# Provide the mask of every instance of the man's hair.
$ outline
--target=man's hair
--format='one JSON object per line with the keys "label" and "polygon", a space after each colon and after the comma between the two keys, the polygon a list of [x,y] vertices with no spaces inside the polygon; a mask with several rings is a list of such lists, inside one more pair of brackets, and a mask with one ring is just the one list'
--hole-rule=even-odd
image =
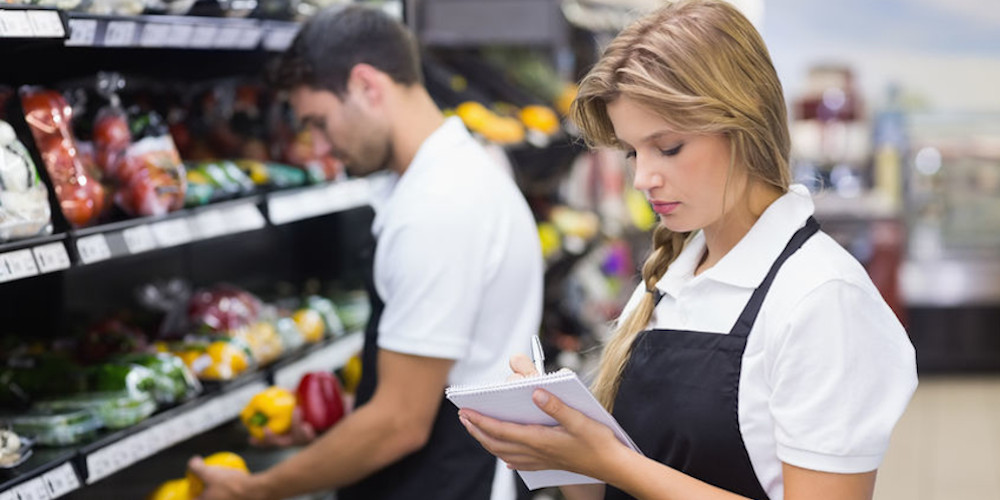
{"label": "man's hair", "polygon": [[305,86],[318,90],[327,90],[339,96],[344,96],[352,67],[364,63],[374,67],[390,76],[395,82],[406,85],[423,84],[418,46],[412,33],[403,25],[379,10],[360,6],[350,6],[345,8],[335,7],[325,9],[306,22],[287,51],[283,54],[271,75],[272,84],[280,89],[287,90]]}

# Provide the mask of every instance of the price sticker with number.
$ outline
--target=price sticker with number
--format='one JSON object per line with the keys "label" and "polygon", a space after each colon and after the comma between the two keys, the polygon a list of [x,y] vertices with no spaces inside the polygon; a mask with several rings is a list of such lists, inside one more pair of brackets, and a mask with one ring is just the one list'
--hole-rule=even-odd
{"label": "price sticker with number", "polygon": [[18,497],[22,500],[49,500],[50,496],[49,492],[42,478],[36,478],[21,485],[16,490]]}
{"label": "price sticker with number", "polygon": [[98,20],[88,19],[70,19],[68,22],[70,30],[70,37],[66,42],[66,46],[93,46],[95,42],[98,23]]}
{"label": "price sticker with number", "polygon": [[152,232],[159,246],[164,247],[169,247],[189,243],[192,239],[191,231],[186,218],[180,218],[156,223],[151,225]]}
{"label": "price sticker with number", "polygon": [[195,28],[193,25],[185,24],[171,24],[169,30],[165,46],[176,48],[186,47],[190,45]]}
{"label": "price sticker with number", "polygon": [[2,28],[2,36],[8,38],[29,38],[33,36],[34,32],[26,12],[18,10],[4,10],[0,9],[0,28]]}
{"label": "price sticker with number", "polygon": [[81,260],[84,264],[88,264],[109,259],[112,255],[106,239],[103,234],[97,234],[78,239],[76,242],[78,252]]}
{"label": "price sticker with number", "polygon": [[137,27],[136,23],[132,21],[110,21],[107,25],[104,37],[104,45],[110,47],[124,47],[131,46],[134,40]]}
{"label": "price sticker with number", "polygon": [[65,36],[66,32],[58,12],[53,10],[36,10],[27,12],[28,19],[33,29],[35,37],[61,38]]}
{"label": "price sticker with number", "polygon": [[35,247],[32,251],[40,273],[48,273],[70,268],[70,260],[63,242],[56,242]]}
{"label": "price sticker with number", "polygon": [[73,491],[77,490],[80,486],[79,480],[71,464],[66,463],[43,475],[43,479],[48,487],[51,498],[57,498]]}
{"label": "price sticker with number", "polygon": [[18,498],[15,491],[13,490],[6,490],[8,491],[4,491],[0,492],[0,500],[18,500]]}
{"label": "price sticker with number", "polygon": [[130,254],[136,254],[151,250],[157,247],[153,234],[148,225],[143,224],[138,226],[123,230],[123,237]]}
{"label": "price sticker with number", "polygon": [[168,46],[168,41],[170,33],[170,26],[166,24],[152,23],[148,23],[143,27],[140,39],[140,46],[145,47],[151,47],[156,48]]}
{"label": "price sticker with number", "polygon": [[216,26],[209,25],[195,26],[190,45],[192,47],[205,49],[214,47],[213,46],[218,29]]}

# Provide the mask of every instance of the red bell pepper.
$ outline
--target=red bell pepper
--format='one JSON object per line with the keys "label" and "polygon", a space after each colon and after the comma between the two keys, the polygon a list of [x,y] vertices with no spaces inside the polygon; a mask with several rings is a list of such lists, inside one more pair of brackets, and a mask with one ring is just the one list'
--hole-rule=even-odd
{"label": "red bell pepper", "polygon": [[304,375],[301,379],[296,392],[298,403],[304,421],[310,424],[316,432],[321,432],[331,427],[344,416],[345,410],[340,383],[335,375],[325,372],[311,372]]}

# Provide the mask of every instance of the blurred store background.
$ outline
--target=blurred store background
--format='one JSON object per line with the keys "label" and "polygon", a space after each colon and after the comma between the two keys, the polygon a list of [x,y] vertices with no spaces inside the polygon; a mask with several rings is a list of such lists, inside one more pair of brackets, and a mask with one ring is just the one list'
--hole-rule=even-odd
{"label": "blurred store background", "polygon": [[[366,180],[349,179],[310,133],[297,129],[285,101],[264,84],[262,72],[290,42],[301,22],[334,0],[0,0],[0,119],[9,123],[0,137],[0,262],[0,367],[2,420],[36,441],[15,459],[0,462],[0,498],[140,498],[183,470],[188,455],[228,449],[241,453],[254,469],[284,456],[249,447],[233,413],[258,389],[271,383],[293,387],[305,370],[335,369],[348,390],[356,379],[359,329],[368,313],[359,279],[371,216]],[[826,230],[863,263],[916,345],[921,384],[879,473],[877,500],[1000,500],[1000,4],[995,0],[733,0],[760,28],[786,90],[793,140],[794,177],[817,194],[817,215]],[[621,153],[585,150],[564,116],[578,80],[619,29],[659,0],[402,0],[371,3],[406,21],[422,44],[428,88],[441,107],[462,118],[517,181],[534,210],[547,266],[542,336],[550,367],[567,366],[586,372],[606,331],[635,286],[655,219],[642,194],[632,191]],[[75,414],[42,418],[32,404],[93,389],[65,382],[71,373],[103,373],[140,362],[176,366],[175,357],[188,367],[175,397],[115,400],[141,409],[114,423]],[[148,162],[150,182],[136,185],[120,182],[99,153],[112,127],[130,129],[135,141],[155,141],[167,163]],[[58,190],[66,173],[92,176],[102,192]],[[247,304],[247,314],[218,323],[218,304],[228,299]],[[44,129],[32,113],[61,117],[59,127]],[[159,362],[133,352],[157,350]]]}

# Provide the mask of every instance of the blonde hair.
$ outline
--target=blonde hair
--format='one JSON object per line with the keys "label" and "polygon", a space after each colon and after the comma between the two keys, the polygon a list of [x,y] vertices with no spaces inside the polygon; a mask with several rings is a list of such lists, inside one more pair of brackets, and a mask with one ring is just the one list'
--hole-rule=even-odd
{"label": "blonde hair", "polygon": [[[786,192],[790,183],[788,160],[790,143],[783,92],[764,42],[754,27],[735,7],[721,0],[686,0],[671,3],[640,19],[623,30],[608,46],[599,61],[583,79],[571,110],[571,118],[581,130],[589,145],[618,147],[619,143],[606,108],[608,103],[624,95],[660,116],[672,129],[693,134],[721,134],[729,140],[734,164],[741,166],[752,179]],[[622,374],[630,356],[633,342],[649,322],[655,305],[652,290],[685,245],[689,233],[675,233],[660,224],[653,232],[653,248],[642,269],[642,279],[648,291],[628,316],[620,319],[617,328],[606,346],[593,390],[604,406],[612,410]]]}

